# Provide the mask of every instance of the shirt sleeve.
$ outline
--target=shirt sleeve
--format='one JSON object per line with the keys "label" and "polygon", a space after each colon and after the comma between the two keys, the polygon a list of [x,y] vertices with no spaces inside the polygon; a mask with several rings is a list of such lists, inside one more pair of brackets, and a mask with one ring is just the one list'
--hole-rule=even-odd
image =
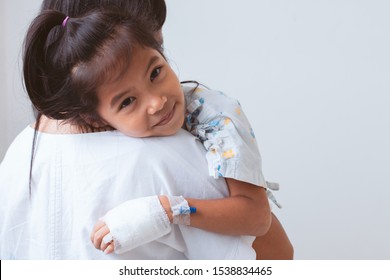
{"label": "shirt sleeve", "polygon": [[222,92],[200,88],[192,92],[187,90],[186,94],[187,109],[186,116],[186,124],[187,130],[200,139],[207,151],[206,155],[209,171],[209,175],[218,178],[220,177],[231,178],[253,184],[259,186],[266,187],[266,182],[263,175],[261,157],[253,130],[238,101],[225,95]]}

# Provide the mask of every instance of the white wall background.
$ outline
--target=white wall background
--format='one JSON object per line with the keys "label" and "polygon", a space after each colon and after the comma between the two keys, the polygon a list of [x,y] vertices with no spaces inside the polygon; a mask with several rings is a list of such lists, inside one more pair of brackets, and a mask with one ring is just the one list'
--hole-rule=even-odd
{"label": "white wall background", "polygon": [[[7,106],[6,101],[7,99],[5,94],[7,90],[6,83],[7,79],[6,74],[6,67],[0,67],[0,93],[1,91],[0,98],[0,125],[2,132],[0,138],[0,160],[5,150],[7,145],[6,136],[7,133],[6,128],[6,116],[5,107]],[[1,14],[0,17],[0,38],[5,38],[6,21]],[[4,62],[6,57],[6,41],[2,41],[0,45],[0,61]],[[6,3],[0,1],[0,11],[6,11]]]}
{"label": "white wall background", "polygon": [[[275,211],[294,243],[297,259],[390,259],[390,181],[388,176],[390,167],[390,1],[382,0],[319,0],[315,1],[305,0],[241,0],[167,0],[168,16],[164,31],[167,56],[181,79],[195,79],[239,99],[254,127],[263,156],[264,172],[268,179],[280,182],[282,190],[276,195],[285,208]],[[39,7],[40,1],[6,0],[0,12],[2,42],[1,47],[6,49],[5,64],[1,64],[0,122],[5,131],[0,136],[0,153],[31,119],[28,102],[21,86],[18,59],[25,28]]]}
{"label": "white wall background", "polygon": [[8,146],[16,135],[29,123],[33,120],[30,103],[22,85],[22,65],[21,61],[22,51],[22,45],[26,31],[31,21],[38,11],[40,6],[41,0],[31,0],[27,1],[19,0],[1,0],[0,9],[0,34],[1,45],[0,60],[0,87],[1,91],[0,98],[0,122],[2,129],[0,136],[0,158],[1,160]]}

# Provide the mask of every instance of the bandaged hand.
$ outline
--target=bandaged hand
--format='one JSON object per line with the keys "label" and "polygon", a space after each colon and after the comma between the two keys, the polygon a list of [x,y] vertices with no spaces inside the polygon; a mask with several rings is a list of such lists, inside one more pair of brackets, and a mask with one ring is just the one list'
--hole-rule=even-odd
{"label": "bandaged hand", "polygon": [[115,249],[115,253],[120,254],[157,239],[163,236],[171,231],[170,223],[177,224],[190,225],[190,213],[196,213],[196,208],[189,206],[187,201],[181,196],[150,196],[127,201],[109,211],[106,215],[97,222],[94,227],[91,236],[91,240],[95,247],[107,254],[112,253]]}
{"label": "bandaged hand", "polygon": [[109,211],[95,226],[91,235],[91,240],[96,248],[102,250],[106,253],[111,253],[113,248],[117,254],[124,253],[137,247],[155,240],[167,234],[171,231],[171,226],[168,217],[157,196],[151,196],[149,197],[144,197],[127,201]]}

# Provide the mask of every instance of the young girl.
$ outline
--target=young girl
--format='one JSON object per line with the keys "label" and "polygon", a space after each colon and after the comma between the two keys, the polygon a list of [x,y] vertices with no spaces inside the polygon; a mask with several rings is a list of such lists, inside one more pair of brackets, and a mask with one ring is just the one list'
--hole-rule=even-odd
{"label": "young girl", "polygon": [[[185,124],[189,130],[200,138],[208,151],[207,156],[211,174],[216,177],[232,177],[227,180],[230,192],[230,198],[215,200],[200,200],[169,196],[159,196],[171,222],[179,224],[184,224],[212,231],[230,234],[262,235],[267,232],[270,222],[270,211],[264,188],[268,187],[261,173],[260,158],[252,132],[249,127],[244,136],[240,124],[248,125],[246,119],[237,103],[220,94],[206,90],[202,92],[182,87],[166,61],[158,43],[145,22],[137,22],[116,11],[95,11],[81,18],[71,18],[54,11],[42,13],[32,24],[26,42],[24,70],[26,81],[26,88],[35,107],[50,118],[68,121],[90,131],[116,129],[129,136],[136,137],[166,136],[173,135]],[[118,219],[118,214],[134,209],[131,200],[111,211],[103,218],[109,227],[100,222],[95,227],[93,237],[96,246],[108,253],[112,251],[114,245],[117,252],[123,252],[141,244],[146,240],[138,240],[139,244],[128,240],[131,236],[129,224]],[[52,29],[63,34],[59,40],[50,45],[45,44],[47,37]],[[226,109],[226,105],[233,106],[234,115],[220,114],[220,108]],[[248,154],[255,161],[248,164],[242,162]],[[66,102],[58,103],[59,99]],[[112,238],[115,244],[110,243]]]}

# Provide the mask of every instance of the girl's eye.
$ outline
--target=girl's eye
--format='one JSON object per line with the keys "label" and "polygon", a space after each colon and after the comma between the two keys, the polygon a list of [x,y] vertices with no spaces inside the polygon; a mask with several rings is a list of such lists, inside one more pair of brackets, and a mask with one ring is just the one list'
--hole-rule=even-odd
{"label": "girl's eye", "polygon": [[130,105],[135,101],[135,98],[133,97],[129,97],[125,99],[120,105],[120,110],[125,108]]}
{"label": "girl's eye", "polygon": [[151,82],[152,81],[156,78],[157,78],[161,71],[161,67],[157,67],[159,68],[155,68],[152,72],[150,78]]}

